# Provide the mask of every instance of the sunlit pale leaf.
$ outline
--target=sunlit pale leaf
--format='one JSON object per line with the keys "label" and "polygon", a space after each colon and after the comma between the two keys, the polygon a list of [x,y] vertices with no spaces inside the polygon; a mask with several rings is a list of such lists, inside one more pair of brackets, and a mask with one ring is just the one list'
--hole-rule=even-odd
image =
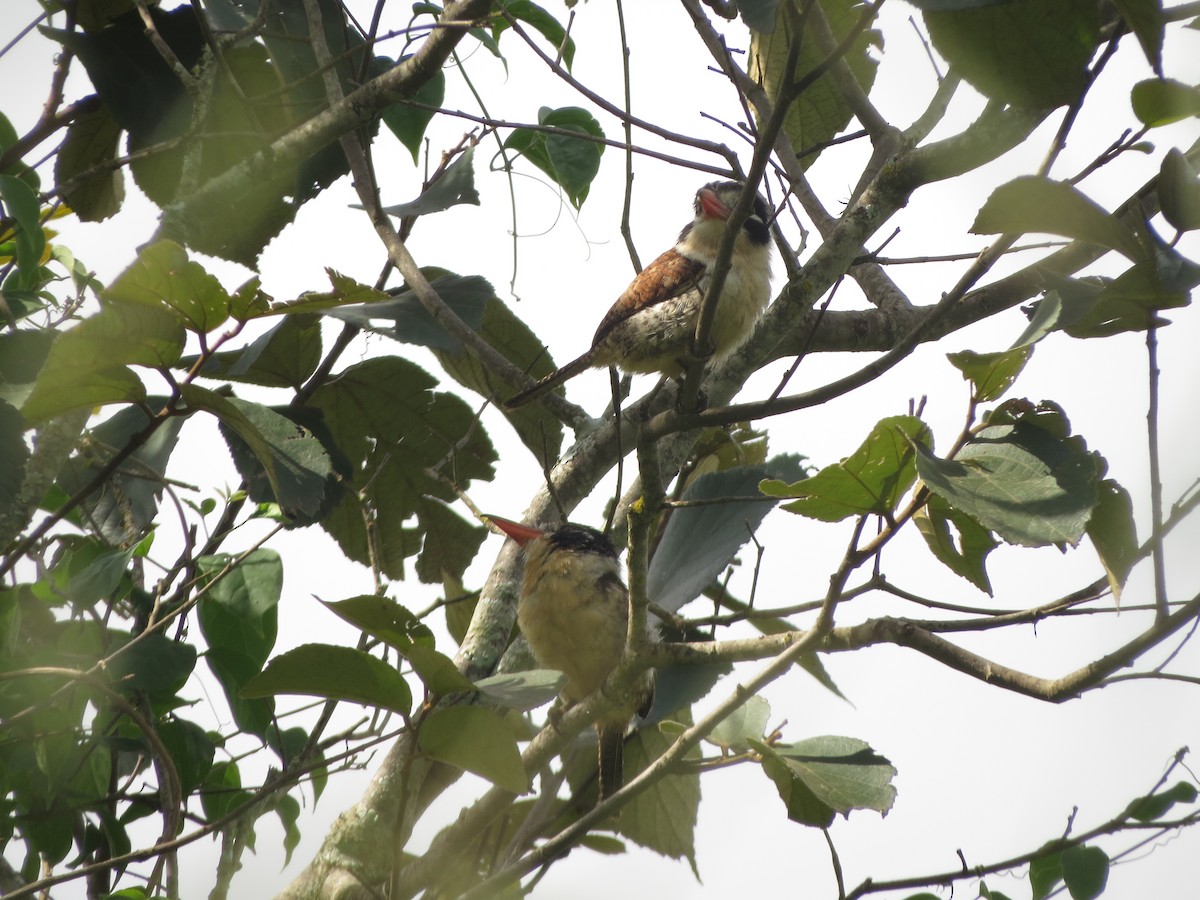
{"label": "sunlit pale leaf", "polygon": [[522,793],[528,789],[529,783],[513,732],[499,715],[481,707],[459,705],[440,709],[430,715],[421,726],[418,738],[420,749],[436,759],[474,773],[514,793]]}

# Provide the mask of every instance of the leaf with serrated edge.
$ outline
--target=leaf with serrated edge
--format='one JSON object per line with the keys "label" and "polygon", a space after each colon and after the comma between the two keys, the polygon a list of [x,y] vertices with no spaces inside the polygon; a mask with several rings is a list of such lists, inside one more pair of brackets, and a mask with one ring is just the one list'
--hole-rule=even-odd
{"label": "leaf with serrated edge", "polygon": [[759,488],[768,496],[802,498],[783,506],[785,510],[823,521],[835,522],[856,515],[889,514],[915,481],[914,447],[919,445],[932,446],[932,435],[926,423],[913,416],[895,416],[879,420],[867,438],[850,457],[820,470],[817,474],[789,485],[779,481],[764,481]]}

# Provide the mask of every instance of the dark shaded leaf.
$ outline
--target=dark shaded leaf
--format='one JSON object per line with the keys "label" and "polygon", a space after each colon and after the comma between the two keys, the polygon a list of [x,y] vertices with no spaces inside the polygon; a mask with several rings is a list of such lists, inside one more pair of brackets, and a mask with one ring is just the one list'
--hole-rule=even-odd
{"label": "dark shaded leaf", "polygon": [[[309,524],[319,519],[330,505],[327,494],[330,482],[335,476],[329,453],[311,431],[299,422],[258,404],[224,396],[192,384],[181,386],[181,392],[189,407],[209,412],[218,417],[235,462],[241,474],[250,481],[265,479],[270,488],[270,495],[286,514],[302,524]],[[268,497],[262,485],[251,485],[256,497]]]}
{"label": "dark shaded leaf", "polygon": [[925,505],[914,517],[914,522],[935,557],[952,571],[964,578],[989,595],[993,595],[986,569],[986,556],[999,545],[990,532],[968,514],[951,506],[944,498],[935,493],[930,495]]}
{"label": "dark shaded leaf", "polygon": [[1061,864],[1063,879],[1073,900],[1093,900],[1104,892],[1109,870],[1109,856],[1098,847],[1084,845],[1067,848],[1061,853]]}
{"label": "dark shaded leaf", "polygon": [[106,671],[118,689],[126,691],[144,691],[153,697],[166,698],[174,696],[184,685],[194,669],[198,654],[195,648],[185,643],[173,640],[161,634],[152,633],[142,636],[128,649],[117,655],[106,664]]}
{"label": "dark shaded leaf", "polygon": [[[155,519],[166,481],[166,470],[183,424],[183,418],[174,417],[160,423],[119,469],[106,478],[103,485],[84,499],[81,504],[93,525],[106,540],[115,545],[128,546],[141,539]],[[68,460],[58,478],[58,484],[68,496],[73,495],[92,480],[129,441],[148,427],[152,419],[139,407],[130,407],[121,410],[90,431],[85,449]],[[150,398],[151,404],[161,406],[165,398]]]}
{"label": "dark shaded leaf", "polygon": [[480,197],[475,187],[473,163],[474,147],[470,147],[448,166],[440,177],[427,188],[414,200],[406,203],[385,207],[383,211],[391,215],[399,217],[427,215],[443,211],[459,204],[480,205]]}
{"label": "dark shaded leaf", "polygon": [[[434,114],[433,109],[426,109],[410,105],[405,101],[400,101],[386,108],[381,114],[384,124],[412,155],[414,163],[418,162],[423,139],[426,129]],[[435,108],[441,107],[444,99],[446,81],[444,73],[439,70],[409,98],[412,102]]]}
{"label": "dark shaded leaf", "polygon": [[29,450],[23,437],[25,426],[24,419],[16,409],[7,402],[0,400],[0,510],[12,510],[16,505],[25,476],[25,469],[29,456]]}
{"label": "dark shaded leaf", "polygon": [[599,170],[600,159],[604,150],[604,132],[592,114],[578,107],[565,107],[557,109],[543,107],[539,110],[538,121],[542,127],[590,135],[602,141],[594,141],[571,137],[566,134],[554,133],[526,128],[515,129],[504,142],[504,146],[521,154],[562,188],[573,205],[578,209],[587,197],[592,182]]}
{"label": "dark shaded leaf", "polygon": [[124,198],[124,174],[120,167],[104,168],[93,172],[89,171],[114,159],[118,154],[121,129],[104,104],[97,104],[94,108],[84,112],[69,124],[64,141],[55,159],[55,181],[67,204],[82,221],[97,222],[109,218],[119,210]]}
{"label": "dark shaded leaf", "polygon": [[781,0],[739,0],[737,7],[742,20],[748,28],[768,35],[775,29],[776,15]]}
{"label": "dark shaded leaf", "polygon": [[323,604],[330,610],[354,626],[390,645],[409,661],[425,686],[433,695],[440,696],[461,691],[475,691],[475,685],[461,674],[448,657],[433,648],[433,634],[413,614],[390,598],[373,595],[361,595],[345,600]]}
{"label": "dark shaded leaf", "polygon": [[247,791],[241,789],[240,773],[236,763],[231,761],[220,761],[212,766],[205,780],[204,786],[200,793],[201,804],[206,818],[211,822],[222,818],[251,799],[252,795]]}
{"label": "dark shaded leaf", "polygon": [[1127,812],[1130,817],[1142,822],[1149,822],[1162,818],[1178,803],[1191,804],[1196,802],[1198,794],[1196,787],[1188,782],[1181,781],[1166,790],[1140,798],[1129,805]]}
{"label": "dark shaded leaf", "polygon": [[1088,65],[1100,41],[1100,14],[1095,0],[1058,0],[1052,4],[1036,0],[1012,0],[1006,3],[947,10],[926,10],[924,20],[936,50],[986,97],[1024,107],[1051,108],[1074,102],[1088,82]]}
{"label": "dark shaded leaf", "polygon": [[190,721],[175,716],[157,726],[158,737],[167,748],[180,780],[183,796],[187,797],[204,781],[212,766],[215,754],[215,745],[204,729]]}
{"label": "dark shaded leaf", "polygon": [[[472,556],[487,532],[481,527],[464,528],[444,505],[457,499],[453,491],[426,470],[433,465],[446,465],[460,487],[468,490],[471,480],[492,478],[495,452],[475,419],[474,413],[460,398],[432,391],[434,380],[417,366],[393,356],[366,361],[343,372],[314,393],[311,403],[323,412],[332,437],[351,463],[353,475],[345,501],[321,522],[350,558],[366,563],[373,559],[390,578],[403,578],[405,559],[420,552],[432,533],[429,560],[418,563],[418,573],[427,578],[433,568],[453,562],[456,567]],[[360,502],[366,502],[374,512],[373,534],[367,535]],[[471,542],[451,553],[449,544],[469,533]],[[373,542],[374,558],[368,551],[368,537]]]}
{"label": "dark shaded leaf", "polygon": [[36,285],[47,238],[40,222],[41,212],[37,194],[23,179],[12,175],[0,175],[0,200],[3,204],[3,214],[15,224],[13,234],[16,250],[15,256],[18,270],[26,281],[26,287]]}
{"label": "dark shaded leaf", "polygon": [[[575,51],[575,44],[561,24],[547,11],[529,0],[502,0],[496,5],[508,16],[530,26],[544,37],[554,51],[551,55],[562,59],[569,71],[572,67]],[[502,14],[493,18],[492,35],[497,44],[501,35],[509,26],[508,18]]]}
{"label": "dark shaded leaf", "polygon": [[[315,370],[320,361],[322,345],[319,316],[298,313],[285,316],[278,324],[243,349],[217,352],[208,358],[200,371],[201,375],[208,378],[248,383],[271,387],[299,387]],[[179,366],[190,370],[197,360],[196,355],[180,359]]]}
{"label": "dark shaded leaf", "polygon": [[[523,368],[536,380],[554,371],[554,363],[533,331],[498,298],[493,295],[486,300],[478,333],[491,346],[516,365]],[[501,409],[526,447],[544,464],[550,464],[559,457],[563,435],[563,424],[541,404],[528,404],[513,410]],[[450,350],[435,348],[434,354],[445,371],[460,384],[499,404],[512,393],[507,383],[495,378],[490,368],[480,363],[475,355],[460,347]]]}
{"label": "dark shaded leaf", "polygon": [[1114,0],[1116,6],[1129,29],[1135,34],[1147,59],[1155,73],[1162,76],[1162,47],[1164,36],[1164,20],[1161,0]]}
{"label": "dark shaded leaf", "polygon": [[249,680],[240,693],[243,698],[269,697],[280,694],[297,694],[321,697],[328,700],[341,700],[391,710],[407,716],[412,706],[411,693],[403,677],[389,664],[361,650],[334,645],[310,643],[298,647],[272,659],[260,674]]}
{"label": "dark shaded leaf", "polygon": [[199,568],[206,584],[227,568],[233,567],[210,587],[199,607],[199,625],[209,648],[206,660],[223,688],[235,719],[243,730],[262,737],[272,723],[273,705],[270,701],[245,699],[241,694],[242,687],[261,671],[274,646],[278,628],[278,604],[282,589],[283,571],[280,559],[274,551],[259,549],[234,566],[233,557],[223,554],[199,559]]}

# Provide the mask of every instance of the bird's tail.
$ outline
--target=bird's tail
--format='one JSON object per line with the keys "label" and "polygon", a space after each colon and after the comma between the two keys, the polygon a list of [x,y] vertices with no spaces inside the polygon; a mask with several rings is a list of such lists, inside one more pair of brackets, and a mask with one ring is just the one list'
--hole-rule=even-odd
{"label": "bird's tail", "polygon": [[588,368],[592,361],[592,353],[588,352],[541,379],[532,386],[512,397],[503,404],[506,409],[514,409],[533,401],[558,385]]}
{"label": "bird's tail", "polygon": [[597,802],[602,801],[622,788],[623,778],[623,756],[626,724],[598,723],[597,728],[599,748],[598,777],[598,787]]}

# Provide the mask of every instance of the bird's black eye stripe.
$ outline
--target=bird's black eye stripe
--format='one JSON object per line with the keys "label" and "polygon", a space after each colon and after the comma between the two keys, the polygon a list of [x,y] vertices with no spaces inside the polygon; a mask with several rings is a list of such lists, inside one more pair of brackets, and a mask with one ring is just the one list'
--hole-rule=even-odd
{"label": "bird's black eye stripe", "polygon": [[550,534],[549,541],[553,549],[580,552],[588,552],[616,559],[618,554],[611,541],[600,532],[589,527],[572,524],[566,524]]}

